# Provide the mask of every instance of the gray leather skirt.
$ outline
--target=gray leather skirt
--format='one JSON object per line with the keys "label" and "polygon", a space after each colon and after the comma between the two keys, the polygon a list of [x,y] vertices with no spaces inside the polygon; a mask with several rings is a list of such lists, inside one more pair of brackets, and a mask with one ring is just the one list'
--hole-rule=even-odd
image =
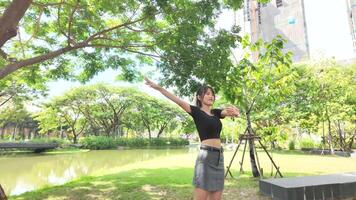
{"label": "gray leather skirt", "polygon": [[211,146],[201,145],[196,161],[195,166],[193,181],[193,185],[198,188],[200,188],[204,190],[213,192],[214,191],[219,191],[223,190],[224,186],[224,164],[223,149],[216,148]]}

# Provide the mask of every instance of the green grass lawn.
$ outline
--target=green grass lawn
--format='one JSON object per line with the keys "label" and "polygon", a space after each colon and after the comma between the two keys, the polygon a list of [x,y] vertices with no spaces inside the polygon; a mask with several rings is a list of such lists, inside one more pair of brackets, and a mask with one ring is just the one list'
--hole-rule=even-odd
{"label": "green grass lawn", "polygon": [[[110,171],[98,172],[92,176],[83,177],[66,184],[59,186],[50,186],[36,191],[28,192],[18,196],[12,196],[8,199],[14,199],[18,200],[23,199],[40,200],[44,199],[57,200],[62,200],[66,199],[75,200],[83,199],[87,200],[96,199],[132,199],[136,200],[163,199],[192,199],[193,193],[192,179],[193,173],[193,169],[196,153],[190,153],[188,154],[178,155],[169,157],[153,159],[138,163],[130,164],[123,167],[114,168]],[[335,173],[356,171],[356,159],[330,156],[322,156],[299,154],[293,154],[282,152],[275,152],[273,155],[274,160],[281,169],[284,176],[296,176]],[[233,171],[234,179],[230,178],[226,180],[224,193],[223,195],[224,199],[269,199],[258,194],[258,179],[252,178],[249,172],[250,166],[249,160],[245,158],[244,166],[245,174],[239,175],[239,169],[238,162],[241,158],[241,152],[239,152],[233,164]],[[259,152],[259,159],[266,175],[270,173],[271,165],[267,157],[263,152]],[[225,165],[228,165],[234,152],[225,152]]]}

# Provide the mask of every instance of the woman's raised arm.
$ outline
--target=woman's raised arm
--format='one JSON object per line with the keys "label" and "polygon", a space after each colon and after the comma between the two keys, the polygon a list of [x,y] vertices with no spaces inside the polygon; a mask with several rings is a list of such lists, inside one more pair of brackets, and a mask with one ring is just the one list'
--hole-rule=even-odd
{"label": "woman's raised arm", "polygon": [[191,109],[189,104],[168,91],[162,87],[150,80],[146,77],[145,78],[146,83],[145,84],[155,89],[161,93],[166,97],[178,105],[184,110],[189,113],[191,113]]}

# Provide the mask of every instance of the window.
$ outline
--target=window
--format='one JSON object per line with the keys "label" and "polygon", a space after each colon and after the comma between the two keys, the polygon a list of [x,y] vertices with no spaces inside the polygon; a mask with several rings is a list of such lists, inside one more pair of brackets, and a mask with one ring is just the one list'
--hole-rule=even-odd
{"label": "window", "polygon": [[258,3],[257,9],[258,15],[258,23],[261,24],[262,23],[261,14],[261,3]]}
{"label": "window", "polygon": [[250,2],[249,0],[245,0],[245,4],[244,15],[244,19],[245,21],[249,21],[251,20],[250,11]]}
{"label": "window", "polygon": [[276,0],[276,4],[277,8],[280,7],[284,6],[283,5],[283,4],[282,0]]}

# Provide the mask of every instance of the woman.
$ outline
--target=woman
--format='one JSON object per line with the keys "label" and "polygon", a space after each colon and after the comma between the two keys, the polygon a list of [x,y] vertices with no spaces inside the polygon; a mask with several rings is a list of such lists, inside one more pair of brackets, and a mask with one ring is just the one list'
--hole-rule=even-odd
{"label": "woman", "polygon": [[219,118],[224,118],[225,116],[238,117],[239,115],[239,110],[233,106],[228,107],[223,110],[219,109],[211,109],[215,100],[215,94],[212,88],[208,86],[203,86],[197,91],[196,98],[196,106],[191,105],[166,90],[157,84],[146,78],[145,77],[146,84],[155,89],[174,102],[192,116],[199,134],[199,137],[201,141],[201,147],[196,161],[194,173],[193,184],[195,187],[194,195],[196,200],[204,200],[208,199],[213,200],[220,200],[222,197],[222,193],[224,185],[224,167],[223,150],[221,146],[220,133],[222,128],[222,124]]}

